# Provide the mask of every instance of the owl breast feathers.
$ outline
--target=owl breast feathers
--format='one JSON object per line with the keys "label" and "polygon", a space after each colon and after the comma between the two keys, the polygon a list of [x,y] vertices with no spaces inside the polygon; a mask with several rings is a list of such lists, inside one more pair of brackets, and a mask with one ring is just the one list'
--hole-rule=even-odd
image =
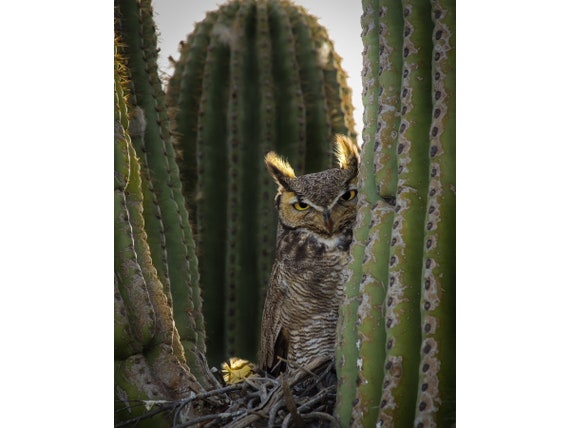
{"label": "owl breast feathers", "polygon": [[278,213],[278,227],[275,259],[267,291],[262,320],[261,343],[259,357],[261,368],[273,373],[305,364],[317,356],[334,355],[338,309],[343,293],[353,226],[356,215],[356,185],[359,159],[358,148],[348,137],[336,136],[336,151],[339,167],[320,172],[297,177],[289,164],[272,151],[265,158],[267,168],[278,186],[275,202]]}

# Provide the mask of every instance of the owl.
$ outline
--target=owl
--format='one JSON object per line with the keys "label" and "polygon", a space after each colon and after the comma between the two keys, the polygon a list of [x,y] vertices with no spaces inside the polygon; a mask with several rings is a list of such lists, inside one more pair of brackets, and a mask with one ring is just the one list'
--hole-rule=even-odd
{"label": "owl", "polygon": [[357,191],[356,187],[359,159],[358,148],[348,137],[336,136],[336,146],[337,168],[297,177],[288,162],[273,152],[267,154],[265,161],[268,170],[278,187],[275,204],[278,214],[278,225],[275,258],[269,282],[262,316],[259,361],[261,369],[275,373],[306,364],[317,356],[334,355],[338,310],[347,276],[346,270],[356,213]]}

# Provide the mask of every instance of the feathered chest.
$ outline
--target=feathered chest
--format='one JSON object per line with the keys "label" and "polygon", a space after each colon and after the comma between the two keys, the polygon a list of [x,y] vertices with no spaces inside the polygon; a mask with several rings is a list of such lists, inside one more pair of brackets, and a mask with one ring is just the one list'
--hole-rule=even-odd
{"label": "feathered chest", "polygon": [[343,287],[346,280],[345,268],[348,263],[349,251],[352,235],[351,231],[329,238],[322,238],[308,231],[302,230],[284,231],[278,238],[273,276],[276,285],[280,288],[289,296],[298,295],[303,299],[322,303],[322,299],[337,301],[342,295]]}

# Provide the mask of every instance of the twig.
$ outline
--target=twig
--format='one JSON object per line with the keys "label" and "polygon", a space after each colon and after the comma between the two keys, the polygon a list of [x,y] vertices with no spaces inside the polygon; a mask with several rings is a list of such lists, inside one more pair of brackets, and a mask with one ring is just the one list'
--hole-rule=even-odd
{"label": "twig", "polygon": [[[338,422],[331,415],[329,396],[334,397],[335,385],[328,385],[324,381],[334,367],[330,357],[320,357],[303,366],[292,369],[291,367],[277,379],[271,376],[257,376],[248,378],[238,384],[234,384],[199,393],[192,393],[187,397],[173,401],[165,401],[160,407],[135,418],[117,424],[114,428],[119,428],[134,424],[163,412],[170,411],[174,428],[185,428],[197,425],[209,427],[244,428],[262,424],[266,421],[270,427],[281,424],[285,427],[289,425],[304,426],[306,421],[317,419],[328,426],[338,426]],[[133,408],[142,405],[145,401],[133,400]],[[197,410],[197,414],[184,415],[186,409]],[[203,400],[202,404],[187,405]],[[220,400],[224,401],[224,405],[216,404]],[[243,391],[235,394],[228,394],[235,391]],[[209,414],[203,415],[205,409]],[[215,413],[217,408],[220,413]]]}
{"label": "twig", "polygon": [[302,415],[303,420],[319,419],[330,423],[331,424],[327,426],[334,427],[338,427],[340,428],[340,425],[337,419],[327,413],[321,412],[314,412]]}
{"label": "twig", "polygon": [[281,375],[281,379],[283,388],[283,394],[286,407],[289,411],[294,423],[295,428],[303,428],[305,425],[297,410],[297,408],[292,395],[291,390],[288,384],[285,380],[282,372]]}
{"label": "twig", "polygon": [[279,410],[284,404],[284,399],[280,399],[276,404],[271,407],[269,412],[268,427],[272,427],[275,425],[275,421],[277,413]]}
{"label": "twig", "polygon": [[212,419],[224,419],[238,417],[242,415],[248,411],[243,409],[235,412],[229,413],[221,413],[206,415],[194,418],[184,423],[179,425],[175,425],[174,428],[186,428],[198,423],[206,421]]}
{"label": "twig", "polygon": [[197,394],[191,394],[188,398],[181,400],[176,401],[176,409],[174,417],[174,424],[178,421],[181,410],[189,403],[192,401],[205,399],[215,395],[219,395],[236,390],[243,389],[243,384],[235,384],[224,387],[208,391],[203,393]]}
{"label": "twig", "polygon": [[114,428],[118,428],[128,426],[128,425],[140,422],[141,420],[149,418],[155,415],[169,410],[174,407],[173,403],[169,403],[163,407],[150,411],[139,416],[119,423],[114,425]]}
{"label": "twig", "polygon": [[336,390],[336,385],[332,385],[322,390],[309,400],[302,405],[297,409],[300,412],[307,410],[314,404],[320,401],[327,395],[332,392]]}

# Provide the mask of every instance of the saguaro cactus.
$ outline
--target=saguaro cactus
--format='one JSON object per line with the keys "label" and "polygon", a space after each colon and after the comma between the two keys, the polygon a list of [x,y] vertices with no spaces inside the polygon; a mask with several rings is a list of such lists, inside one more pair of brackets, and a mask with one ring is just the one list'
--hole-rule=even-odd
{"label": "saguaro cactus", "polygon": [[263,156],[271,150],[284,154],[298,172],[313,172],[332,167],[332,137],[338,133],[355,137],[350,90],[346,84],[346,76],[325,29],[302,8],[283,0],[234,0],[209,13],[184,43],[166,92],[178,139],[179,163],[191,217],[196,219],[200,273],[204,299],[203,309],[208,333],[208,354],[211,361],[218,362],[232,355],[255,359],[263,295],[273,258],[276,222],[273,206],[274,187],[263,166]]}
{"label": "saguaro cactus", "polygon": [[[175,400],[192,391],[200,392],[215,384],[205,362],[204,328],[200,308],[201,304],[193,239],[180,187],[180,180],[169,135],[164,98],[156,68],[156,42],[150,1],[120,0],[115,5],[115,181],[115,396],[118,420],[129,419],[141,414],[144,407],[135,404],[136,400]],[[161,426],[160,421],[152,420],[149,426]]]}
{"label": "saguaro cactus", "polygon": [[339,381],[336,412],[341,425],[403,427],[452,426],[455,415],[455,96],[455,2],[436,0],[363,0],[364,82],[365,127],[359,190],[359,209],[352,250],[351,275],[346,287],[346,302],[342,305],[337,362]]}

